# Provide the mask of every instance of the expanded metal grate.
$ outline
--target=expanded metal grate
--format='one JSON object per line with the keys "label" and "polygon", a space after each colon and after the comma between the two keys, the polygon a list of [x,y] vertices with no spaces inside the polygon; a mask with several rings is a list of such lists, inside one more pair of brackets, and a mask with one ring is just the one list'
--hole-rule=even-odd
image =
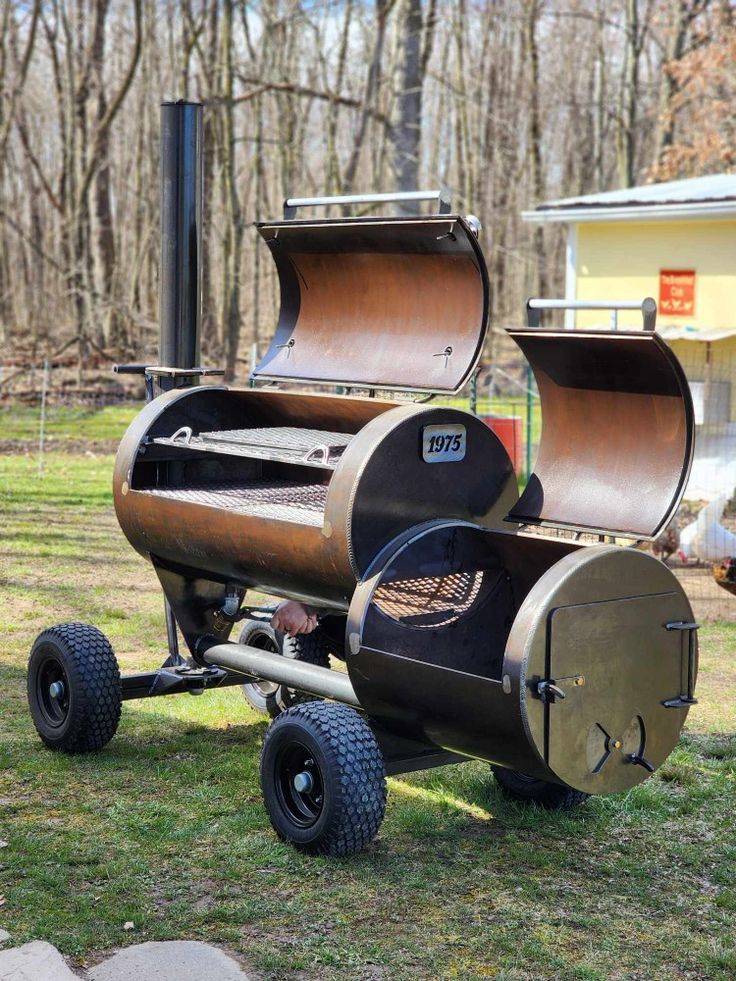
{"label": "expanded metal grate", "polygon": [[294,427],[278,427],[239,429],[203,432],[195,436],[188,427],[183,427],[170,437],[158,437],[153,441],[158,444],[181,447],[202,451],[295,463],[333,470],[353,436],[349,434]]}
{"label": "expanded metal grate", "polygon": [[318,446],[326,446],[334,456],[342,452],[353,437],[349,434],[292,427],[270,427],[204,432],[200,433],[200,438],[207,441],[232,443],[240,445],[276,449],[282,449],[305,453]]}
{"label": "expanded metal grate", "polygon": [[394,619],[419,627],[430,628],[446,625],[454,622],[474,604],[483,583],[483,571],[471,573],[458,573],[442,576],[395,581],[381,584],[374,592],[373,601],[381,612]]}
{"label": "expanded metal grate", "polygon": [[293,481],[272,479],[247,482],[237,481],[208,482],[181,488],[152,488],[147,492],[153,495],[242,514],[321,527],[327,494],[327,484],[307,484]]}

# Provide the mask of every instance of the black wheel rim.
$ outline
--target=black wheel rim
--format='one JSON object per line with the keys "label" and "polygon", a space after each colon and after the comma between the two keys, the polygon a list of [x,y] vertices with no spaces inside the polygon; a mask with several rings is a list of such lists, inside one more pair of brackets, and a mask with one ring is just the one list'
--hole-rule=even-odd
{"label": "black wheel rim", "polygon": [[[275,783],[278,800],[283,811],[293,824],[301,828],[310,828],[320,819],[324,806],[324,784],[322,772],[311,750],[301,742],[293,741],[281,748],[275,762]],[[300,784],[309,784],[303,789],[299,789]]]}
{"label": "black wheel rim", "polygon": [[[261,650],[278,653],[278,645],[270,635],[265,631],[256,631],[252,637],[248,639],[248,645],[255,647]],[[262,680],[255,681],[246,683],[245,687],[255,690],[261,696],[266,699],[276,694],[280,686],[279,683]]]}
{"label": "black wheel rim", "polygon": [[55,656],[48,656],[41,664],[36,676],[36,702],[46,724],[51,727],[56,728],[63,726],[67,719],[69,713],[70,699],[70,688],[67,675],[61,662]]}

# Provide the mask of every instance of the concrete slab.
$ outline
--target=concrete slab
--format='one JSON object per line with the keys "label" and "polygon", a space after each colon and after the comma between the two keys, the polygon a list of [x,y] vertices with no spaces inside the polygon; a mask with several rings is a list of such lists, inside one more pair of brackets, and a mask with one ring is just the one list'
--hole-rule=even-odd
{"label": "concrete slab", "polygon": [[49,943],[41,941],[33,941],[20,947],[0,952],[0,980],[5,981],[79,981],[79,977],[72,972],[57,949]]}
{"label": "concrete slab", "polygon": [[[169,941],[165,942],[150,942],[126,948],[86,972],[90,981],[203,981],[209,979],[220,981],[247,981],[247,975],[236,961],[217,948],[197,941]],[[0,971],[0,978],[5,978]]]}

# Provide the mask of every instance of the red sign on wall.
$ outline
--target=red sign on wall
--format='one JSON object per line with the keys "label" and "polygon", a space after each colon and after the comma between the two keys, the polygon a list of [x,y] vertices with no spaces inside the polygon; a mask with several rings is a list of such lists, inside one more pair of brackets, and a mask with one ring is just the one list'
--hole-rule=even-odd
{"label": "red sign on wall", "polygon": [[695,283],[696,275],[695,270],[660,270],[659,299],[659,313],[668,315],[681,316],[694,316]]}

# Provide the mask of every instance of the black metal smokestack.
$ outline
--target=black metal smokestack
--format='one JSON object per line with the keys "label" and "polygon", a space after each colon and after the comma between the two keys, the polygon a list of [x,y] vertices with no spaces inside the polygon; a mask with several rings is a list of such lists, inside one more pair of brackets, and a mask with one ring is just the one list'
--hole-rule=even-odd
{"label": "black metal smokestack", "polygon": [[159,363],[166,367],[187,369],[199,366],[200,356],[202,187],[202,104],[179,101],[161,103],[161,250]]}

